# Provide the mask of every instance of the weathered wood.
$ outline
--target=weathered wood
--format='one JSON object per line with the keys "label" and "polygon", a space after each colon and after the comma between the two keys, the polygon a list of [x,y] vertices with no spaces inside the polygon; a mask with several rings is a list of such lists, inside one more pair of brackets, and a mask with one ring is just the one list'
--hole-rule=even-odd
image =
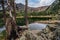
{"label": "weathered wood", "polygon": [[14,40],[18,37],[20,37],[18,31],[18,29],[16,23],[16,11],[15,0],[8,0],[8,1],[9,13],[11,21],[10,20],[11,26],[11,31],[9,28],[10,32],[10,35],[8,40],[14,39],[12,40]]}
{"label": "weathered wood", "polygon": [[4,5],[4,3],[5,5],[4,0],[1,0],[3,12],[4,20],[5,25],[6,29],[6,35],[5,40],[7,40],[8,32],[9,34],[8,30],[6,18],[6,11]]}
{"label": "weathered wood", "polygon": [[28,0],[25,0],[25,22],[27,29],[28,27],[28,17],[27,13],[28,5]]}

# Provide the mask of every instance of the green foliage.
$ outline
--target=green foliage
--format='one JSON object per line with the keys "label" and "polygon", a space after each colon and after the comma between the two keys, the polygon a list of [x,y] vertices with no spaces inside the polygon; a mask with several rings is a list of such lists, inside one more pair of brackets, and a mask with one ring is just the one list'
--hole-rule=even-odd
{"label": "green foliage", "polygon": [[0,19],[0,28],[3,27],[4,24],[3,19]]}
{"label": "green foliage", "polygon": [[3,15],[1,11],[0,14],[0,18],[3,18]]}
{"label": "green foliage", "polygon": [[[43,17],[45,18],[35,17],[31,17],[33,18],[28,18],[30,24],[31,23],[37,21],[46,20],[53,19],[51,18],[47,18]],[[23,18],[16,18],[17,24],[17,25],[21,26],[25,25],[25,19]]]}
{"label": "green foliage", "polygon": [[5,30],[0,33],[4,36],[6,36],[6,30]]}
{"label": "green foliage", "polygon": [[6,31],[5,30],[1,32],[0,35],[0,40],[3,40],[4,39],[6,35]]}
{"label": "green foliage", "polygon": [[58,11],[60,11],[60,0],[55,0],[55,2],[51,5],[49,9],[47,10],[48,14],[51,13],[55,15],[59,13]]}

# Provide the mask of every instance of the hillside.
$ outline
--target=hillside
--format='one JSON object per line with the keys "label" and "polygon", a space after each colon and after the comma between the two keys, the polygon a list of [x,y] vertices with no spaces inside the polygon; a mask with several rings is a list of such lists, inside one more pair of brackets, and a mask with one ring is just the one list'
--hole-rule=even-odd
{"label": "hillside", "polygon": [[[49,6],[44,6],[35,8],[31,7],[28,6],[28,11],[34,12],[38,12],[46,10],[48,7]],[[24,10],[25,6],[24,4],[20,3],[16,4],[17,11],[18,10]]]}
{"label": "hillside", "polygon": [[59,10],[60,12],[60,0],[56,0],[52,5],[51,4],[48,10],[48,12],[49,12],[56,13],[54,14],[60,13]]}

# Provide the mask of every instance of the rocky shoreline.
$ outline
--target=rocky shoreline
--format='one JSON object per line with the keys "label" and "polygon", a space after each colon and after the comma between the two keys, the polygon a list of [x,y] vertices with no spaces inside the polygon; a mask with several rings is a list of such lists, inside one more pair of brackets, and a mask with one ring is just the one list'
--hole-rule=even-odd
{"label": "rocky shoreline", "polygon": [[48,25],[50,26],[48,26],[44,29],[41,31],[40,30],[38,31],[35,30],[36,33],[34,33],[34,31],[27,30],[23,32],[23,35],[18,39],[23,40],[60,40],[60,27],[56,25],[54,25],[56,27],[53,27],[53,25]]}

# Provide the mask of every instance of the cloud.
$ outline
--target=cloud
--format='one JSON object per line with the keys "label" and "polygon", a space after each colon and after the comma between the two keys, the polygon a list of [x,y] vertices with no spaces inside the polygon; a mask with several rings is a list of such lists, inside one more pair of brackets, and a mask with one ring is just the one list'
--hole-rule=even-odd
{"label": "cloud", "polygon": [[40,6],[50,5],[56,0],[41,0],[40,2]]}
{"label": "cloud", "polygon": [[25,4],[25,0],[15,0],[16,3],[20,3]]}
{"label": "cloud", "polygon": [[40,2],[40,0],[33,0],[35,1],[29,0],[28,5],[28,6],[33,7],[38,7],[38,5]]}
{"label": "cloud", "polygon": [[[51,5],[55,0],[28,0],[28,6],[32,7],[36,7],[47,6]],[[20,3],[25,4],[25,0],[16,0],[16,3]]]}

